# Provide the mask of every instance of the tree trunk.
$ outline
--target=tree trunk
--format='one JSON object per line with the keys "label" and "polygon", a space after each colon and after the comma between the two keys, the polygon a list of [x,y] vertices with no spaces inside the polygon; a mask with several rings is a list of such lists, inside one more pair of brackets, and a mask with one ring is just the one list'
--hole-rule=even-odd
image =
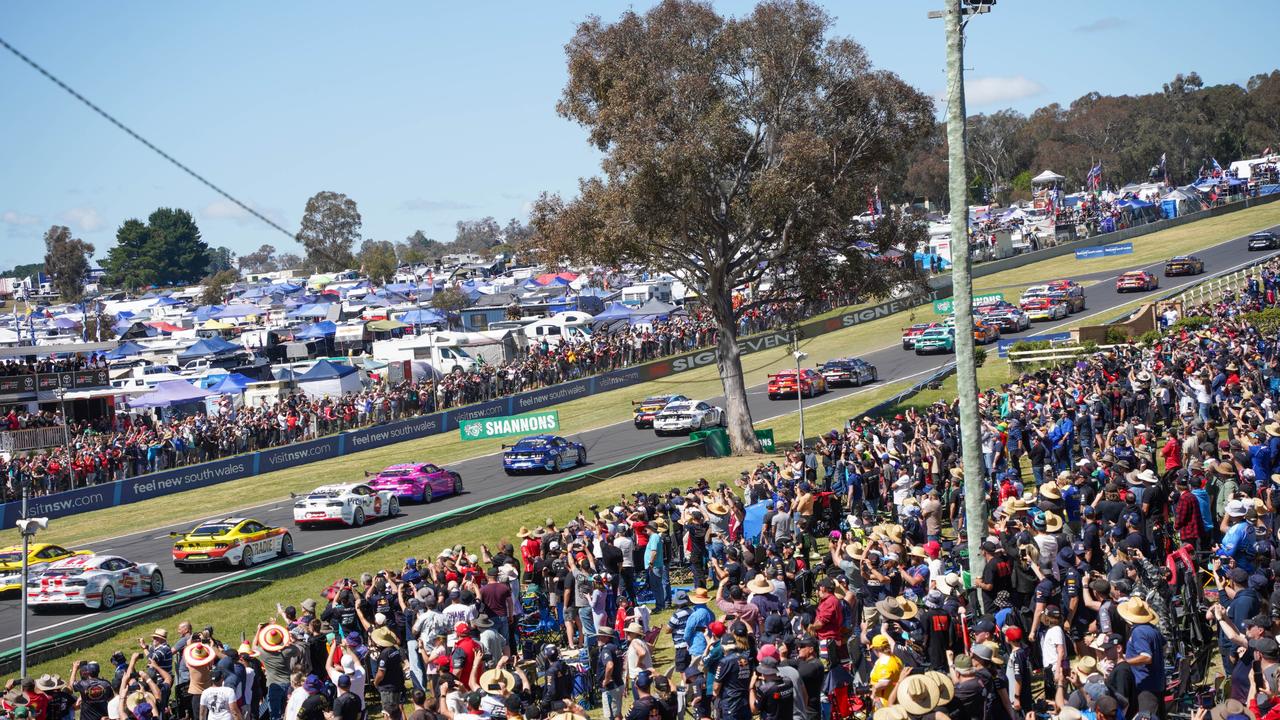
{"label": "tree trunk", "polygon": [[740,352],[737,342],[737,329],[730,292],[707,293],[712,305],[711,310],[717,325],[717,364],[724,391],[727,420],[727,432],[732,452],[737,455],[760,452],[759,443],[755,435],[747,397]]}

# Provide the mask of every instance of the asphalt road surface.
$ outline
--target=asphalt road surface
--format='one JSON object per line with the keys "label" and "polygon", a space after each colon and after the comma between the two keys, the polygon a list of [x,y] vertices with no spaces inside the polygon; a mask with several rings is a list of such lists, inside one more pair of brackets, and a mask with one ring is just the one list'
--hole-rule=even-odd
{"label": "asphalt road surface", "polygon": [[[451,465],[462,474],[465,490],[461,496],[439,499],[428,505],[404,505],[400,517],[372,523],[361,529],[339,528],[292,531],[296,552],[304,553],[354,537],[505,494],[521,484],[546,479],[539,476],[508,477],[502,470],[500,457],[495,453]],[[182,523],[102,540],[87,546],[97,552],[117,554],[135,562],[154,562],[160,564],[169,593],[206,584],[238,571],[231,570],[179,573],[170,560],[171,541],[168,532],[192,527],[193,522]],[[629,421],[572,436],[588,449],[588,469],[683,442],[683,438],[658,437],[650,430],[636,430]],[[1083,260],[1073,279],[1100,280],[1086,289],[1087,309],[1060,322],[1034,323],[1028,331],[1004,335],[1015,337],[1054,332],[1087,318],[1098,323],[1108,320],[1116,307],[1141,299],[1141,293],[1117,294],[1114,289],[1114,279],[1120,272],[1089,272],[1089,260]],[[879,369],[880,384],[925,376],[953,359],[952,354],[920,356],[904,350],[897,340],[889,346],[860,354]],[[29,616],[29,636],[32,642],[65,632],[109,614],[75,609]],[[1205,261],[1206,274],[1229,270],[1261,258],[1261,254],[1248,252],[1244,239],[1236,239],[1196,253]],[[752,417],[758,422],[796,411],[795,399],[772,401],[766,397],[763,372],[751,379],[761,383],[748,388]],[[282,497],[279,501],[213,516],[249,516],[272,525],[292,527],[292,501]],[[0,598],[0,652],[17,647],[20,605],[16,593]],[[1127,269],[1146,269],[1161,276],[1161,287],[1154,295],[1194,282],[1196,277],[1163,278],[1163,262]],[[874,390],[875,384],[860,388],[837,388],[817,398],[804,400],[807,407]],[[119,604],[114,612],[142,602],[164,602],[164,597]],[[805,363],[811,367],[830,358],[810,356]],[[859,355],[859,348],[850,346],[844,356]],[[811,437],[830,428],[809,428]],[[791,438],[775,438],[780,443],[791,442]],[[405,457],[401,461],[432,459]],[[286,604],[299,598],[281,598]],[[49,538],[56,542],[56,530]],[[749,355],[744,364],[752,366]],[[312,595],[318,597],[321,586]]]}

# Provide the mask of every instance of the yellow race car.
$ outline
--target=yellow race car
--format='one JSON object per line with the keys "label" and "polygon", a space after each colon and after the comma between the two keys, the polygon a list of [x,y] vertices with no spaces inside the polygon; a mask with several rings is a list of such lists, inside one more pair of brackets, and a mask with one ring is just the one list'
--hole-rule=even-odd
{"label": "yellow race car", "polygon": [[274,557],[287,557],[293,553],[293,541],[290,533],[282,528],[268,526],[254,519],[242,518],[227,518],[205,522],[186,533],[169,533],[175,541],[172,552],[173,563],[181,572],[197,566],[214,565],[238,566],[247,568],[259,561]]}
{"label": "yellow race car", "polygon": [[[77,555],[92,555],[93,551],[87,550],[72,551],[58,545],[45,543],[31,543],[28,549],[27,559],[30,573],[42,571],[51,563]],[[11,546],[0,550],[0,592],[21,589],[22,546]]]}

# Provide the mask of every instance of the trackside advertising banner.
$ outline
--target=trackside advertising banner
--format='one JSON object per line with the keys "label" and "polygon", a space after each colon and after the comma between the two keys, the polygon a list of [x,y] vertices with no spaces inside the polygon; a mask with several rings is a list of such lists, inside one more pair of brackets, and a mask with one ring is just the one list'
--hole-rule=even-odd
{"label": "trackside advertising banner", "polygon": [[[516,395],[428,415],[405,419],[307,442],[83,488],[29,500],[29,516],[55,518],[111,507],[318,461],[458,429],[465,423],[526,414],[535,410],[603,392],[626,387],[716,363],[718,355],[714,349],[702,349],[677,356]],[[936,290],[859,309],[799,325],[795,330],[801,338],[810,338],[875,320],[937,299],[943,295]],[[743,355],[787,347],[792,338],[792,330],[772,331],[739,339],[739,349]],[[19,501],[0,505],[0,525],[11,528],[21,514]]]}
{"label": "trackside advertising banner", "polygon": [[558,412],[553,410],[523,415],[462,421],[459,426],[461,439],[465,441],[517,435],[536,435],[559,430]]}

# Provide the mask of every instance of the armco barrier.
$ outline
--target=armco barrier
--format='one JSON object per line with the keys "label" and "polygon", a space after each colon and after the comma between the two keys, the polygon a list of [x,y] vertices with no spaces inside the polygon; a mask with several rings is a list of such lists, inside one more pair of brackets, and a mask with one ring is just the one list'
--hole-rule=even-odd
{"label": "armco barrier", "polygon": [[[295,445],[139,477],[93,487],[79,489],[32,500],[31,516],[57,517],[109,507],[292,466],[313,462],[457,429],[458,420],[516,414],[714,364],[717,356],[715,349],[707,348],[502,399],[393,422],[314,441],[318,444],[301,450]],[[973,277],[982,277],[1073,252],[1078,249],[1128,240],[1171,227],[1279,200],[1280,193],[1081,240],[974,266]],[[951,295],[951,281],[946,275],[930,279],[928,291],[797,325],[794,332],[803,340],[889,316]],[[793,330],[775,330],[739,339],[739,348],[744,355],[788,346],[793,337]],[[20,502],[9,502],[0,507],[0,526],[11,527],[19,517]],[[133,485],[146,488],[145,492],[127,491]]]}
{"label": "armco barrier", "polygon": [[[357,537],[320,550],[269,563],[166,597],[128,608],[79,628],[31,643],[28,648],[29,664],[39,663],[96,643],[133,624],[145,622],[150,623],[204,601],[251,591],[261,584],[297,574],[424,533],[450,527],[481,513],[492,513],[538,498],[561,494],[621,475],[705,456],[705,442],[699,439],[531,486],[506,495]],[[0,673],[16,672],[19,650],[13,649],[0,654]],[[324,587],[317,587],[314,592],[319,593]]]}

